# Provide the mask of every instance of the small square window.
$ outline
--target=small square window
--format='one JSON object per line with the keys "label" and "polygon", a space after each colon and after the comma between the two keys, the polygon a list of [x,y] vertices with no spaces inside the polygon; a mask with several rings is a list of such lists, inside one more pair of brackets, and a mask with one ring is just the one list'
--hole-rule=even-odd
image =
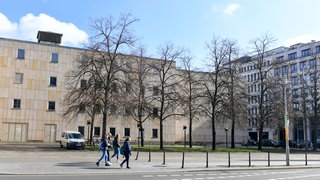
{"label": "small square window", "polygon": [[158,117],[158,108],[154,107],[153,110],[153,115],[152,113],[153,117]]}
{"label": "small square window", "polygon": [[55,111],[55,102],[53,101],[49,101],[48,104],[48,110],[53,111]]}
{"label": "small square window", "polygon": [[50,77],[50,86],[57,86],[57,78],[55,77]]}
{"label": "small square window", "polygon": [[109,131],[112,135],[113,136],[117,135],[116,134],[116,128],[114,127],[110,127],[110,131]]}
{"label": "small square window", "polygon": [[158,138],[158,129],[152,129],[152,138]]}
{"label": "small square window", "polygon": [[21,100],[19,99],[14,99],[13,106],[13,108],[21,108]]}
{"label": "small square window", "polygon": [[100,136],[100,127],[94,127],[94,136]]}
{"label": "small square window", "polygon": [[124,136],[129,137],[130,137],[130,128],[124,128]]}
{"label": "small square window", "polygon": [[23,73],[15,73],[15,83],[18,84],[22,84],[23,82]]}
{"label": "small square window", "polygon": [[153,96],[158,96],[159,94],[159,87],[157,86],[153,86]]}
{"label": "small square window", "polygon": [[58,59],[59,59],[58,53],[52,53],[52,55],[51,62],[54,63],[58,63]]}
{"label": "small square window", "polygon": [[88,80],[82,79],[80,81],[80,87],[82,88],[86,87],[87,81]]}
{"label": "small square window", "polygon": [[25,50],[23,49],[18,49],[18,51],[17,58],[20,59],[25,59]]}

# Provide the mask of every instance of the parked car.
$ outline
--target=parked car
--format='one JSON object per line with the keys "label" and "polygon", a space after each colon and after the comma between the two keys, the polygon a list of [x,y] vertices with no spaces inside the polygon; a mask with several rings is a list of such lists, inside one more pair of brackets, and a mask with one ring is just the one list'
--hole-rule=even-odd
{"label": "parked car", "polygon": [[[296,142],[298,141],[290,140],[289,141],[289,147],[292,148],[298,148],[299,146],[300,145]],[[279,147],[281,147],[285,148],[286,146],[286,141],[285,140],[281,140],[279,144]]]}
{"label": "parked car", "polygon": [[262,146],[273,147],[278,147],[279,146],[277,142],[273,140],[269,139],[263,139],[262,142]]}
{"label": "parked car", "polygon": [[[303,142],[299,144],[299,148],[305,148],[306,147],[304,142]],[[308,141],[308,148],[312,148],[313,146],[312,147],[312,142]]]}
{"label": "parked car", "polygon": [[74,131],[65,131],[61,133],[60,146],[61,148],[66,147],[69,149],[84,149],[85,147],[85,140],[80,132]]}

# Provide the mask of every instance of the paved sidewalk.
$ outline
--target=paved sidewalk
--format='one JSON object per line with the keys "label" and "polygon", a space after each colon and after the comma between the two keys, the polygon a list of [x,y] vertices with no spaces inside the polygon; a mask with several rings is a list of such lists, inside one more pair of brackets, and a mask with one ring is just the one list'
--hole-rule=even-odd
{"label": "paved sidewalk", "polygon": [[[305,153],[294,154],[290,154],[290,166],[286,166],[285,153],[270,153],[270,160],[268,163],[268,153],[250,153],[251,163],[249,168],[249,153],[230,153],[230,168],[229,165],[229,157],[228,153],[208,153],[208,159],[206,153],[184,153],[184,164],[182,163],[183,153],[166,152],[165,154],[161,152],[151,152],[151,156],[148,152],[140,152],[137,159],[137,152],[133,152],[130,161],[131,169],[121,168],[114,158],[110,161],[114,164],[110,166],[103,166],[103,162],[99,167],[95,163],[101,154],[99,151],[79,150],[69,150],[59,148],[57,144],[29,144],[25,145],[15,144],[0,144],[0,174],[54,174],[109,173],[151,173],[167,171],[191,171],[214,170],[260,169],[269,168],[301,168],[320,167],[320,154],[316,152],[308,154],[307,167],[305,164]],[[124,160],[121,156],[120,161]],[[207,165],[207,158],[208,160],[208,168]]]}

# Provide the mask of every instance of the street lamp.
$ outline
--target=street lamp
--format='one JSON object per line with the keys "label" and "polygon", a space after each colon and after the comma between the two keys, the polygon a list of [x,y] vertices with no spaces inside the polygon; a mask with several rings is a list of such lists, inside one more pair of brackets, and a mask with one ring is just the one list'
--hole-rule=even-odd
{"label": "street lamp", "polygon": [[286,95],[288,81],[286,77],[285,81],[284,94],[284,98],[285,114],[284,118],[285,132],[286,149],[286,165],[289,166],[289,155],[290,151],[289,146],[289,120],[287,106],[287,93]]}
{"label": "street lamp", "polygon": [[184,133],[184,149],[186,146],[186,134],[187,126],[184,125],[183,127]]}
{"label": "street lamp", "polygon": [[228,148],[228,128],[226,126],[225,130],[226,134],[226,148]]}

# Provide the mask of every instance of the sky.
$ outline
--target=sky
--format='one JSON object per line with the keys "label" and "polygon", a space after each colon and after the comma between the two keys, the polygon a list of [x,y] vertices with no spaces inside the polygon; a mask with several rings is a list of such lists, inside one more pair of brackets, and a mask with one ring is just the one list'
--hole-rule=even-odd
{"label": "sky", "polygon": [[130,14],[140,20],[131,27],[135,35],[146,50],[146,56],[158,58],[158,47],[169,42],[173,43],[177,48],[181,47],[188,49],[193,57],[192,67],[202,69],[208,53],[205,44],[210,42],[215,37],[226,38],[236,41],[243,55],[250,51],[250,41],[258,38],[267,33],[276,39],[271,47],[288,46],[301,42],[320,41],[320,0],[314,0],[0,0],[0,37],[5,38],[18,39],[37,42],[36,37],[38,30],[62,33],[62,45],[76,47],[83,47],[83,43],[88,41],[88,37],[95,35],[90,26],[94,19],[112,16],[116,19],[122,14]]}

